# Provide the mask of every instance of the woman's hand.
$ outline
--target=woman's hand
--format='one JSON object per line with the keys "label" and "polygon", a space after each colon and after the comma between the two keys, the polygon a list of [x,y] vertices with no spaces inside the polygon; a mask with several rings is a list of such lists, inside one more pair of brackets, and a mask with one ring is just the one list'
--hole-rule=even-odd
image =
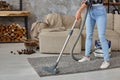
{"label": "woman's hand", "polygon": [[84,2],[79,9],[77,11],[75,16],[77,21],[81,18],[81,13],[87,6]]}
{"label": "woman's hand", "polygon": [[79,10],[76,12],[76,16],[75,16],[77,21],[81,18],[81,14]]}

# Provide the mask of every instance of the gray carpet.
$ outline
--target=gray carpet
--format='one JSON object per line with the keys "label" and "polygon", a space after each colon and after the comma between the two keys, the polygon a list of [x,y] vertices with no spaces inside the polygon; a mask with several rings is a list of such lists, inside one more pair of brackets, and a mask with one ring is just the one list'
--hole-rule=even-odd
{"label": "gray carpet", "polygon": [[[92,55],[92,60],[88,62],[80,63],[73,60],[70,55],[63,55],[60,61],[58,67],[60,68],[58,68],[60,72],[57,74],[53,74],[48,72],[44,70],[43,71],[43,67],[49,67],[54,65],[58,57],[58,56],[47,57],[43,57],[29,58],[28,59],[29,62],[38,74],[40,77],[50,76],[57,75],[69,74],[78,73],[91,71],[102,70],[99,68],[103,60],[102,58],[96,58],[93,56]],[[110,60],[111,64],[108,69],[120,67],[120,52],[112,52],[111,55],[112,53]]]}

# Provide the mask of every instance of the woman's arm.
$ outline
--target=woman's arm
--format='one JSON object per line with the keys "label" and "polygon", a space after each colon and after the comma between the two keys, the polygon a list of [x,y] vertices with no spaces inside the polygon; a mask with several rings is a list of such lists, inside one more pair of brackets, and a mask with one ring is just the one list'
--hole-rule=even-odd
{"label": "woman's arm", "polygon": [[78,10],[77,9],[76,16],[76,20],[78,21],[81,17],[81,13],[87,6],[86,2],[85,4],[84,2]]}

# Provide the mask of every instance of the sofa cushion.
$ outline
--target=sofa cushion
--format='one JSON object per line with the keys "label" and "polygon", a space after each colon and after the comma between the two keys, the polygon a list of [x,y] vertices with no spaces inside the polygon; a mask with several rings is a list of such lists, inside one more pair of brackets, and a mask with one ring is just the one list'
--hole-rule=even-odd
{"label": "sofa cushion", "polygon": [[113,25],[114,21],[114,17],[112,13],[108,13],[107,16],[107,29],[113,30],[114,28],[114,23]]}
{"label": "sofa cushion", "polygon": [[[68,29],[71,28],[75,20],[75,16],[62,15],[60,16],[62,16],[62,20],[63,24],[67,30]],[[81,24],[81,19],[76,23],[75,28],[79,28]]]}
{"label": "sofa cushion", "polygon": [[114,14],[114,30],[119,33],[120,33],[120,15],[116,14]]}
{"label": "sofa cushion", "polygon": [[[67,31],[55,32],[41,32],[39,35],[40,38],[39,39],[40,52],[45,53],[60,53],[61,50],[64,44],[69,33],[68,29]],[[70,53],[71,49],[72,48],[77,36],[79,29],[75,29],[71,37],[70,38],[70,39],[63,53]],[[80,53],[81,51],[81,37],[77,44],[75,48],[74,53]]]}
{"label": "sofa cushion", "polygon": [[50,14],[46,15],[43,21],[44,22],[48,24],[50,28],[61,27],[63,27],[61,16],[62,15],[55,13]]}

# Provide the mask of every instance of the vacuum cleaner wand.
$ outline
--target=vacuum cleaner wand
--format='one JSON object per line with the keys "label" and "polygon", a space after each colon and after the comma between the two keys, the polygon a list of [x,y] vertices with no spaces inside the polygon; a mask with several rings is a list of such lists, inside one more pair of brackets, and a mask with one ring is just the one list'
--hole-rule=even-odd
{"label": "vacuum cleaner wand", "polygon": [[69,35],[67,37],[62,49],[56,61],[55,65],[54,65],[50,67],[43,67],[44,70],[50,73],[55,74],[59,73],[58,67],[57,67],[61,58],[64,51],[68,42],[69,42],[69,40],[73,32],[75,26],[77,22],[77,20],[75,20],[73,24],[71,29],[70,30]]}

